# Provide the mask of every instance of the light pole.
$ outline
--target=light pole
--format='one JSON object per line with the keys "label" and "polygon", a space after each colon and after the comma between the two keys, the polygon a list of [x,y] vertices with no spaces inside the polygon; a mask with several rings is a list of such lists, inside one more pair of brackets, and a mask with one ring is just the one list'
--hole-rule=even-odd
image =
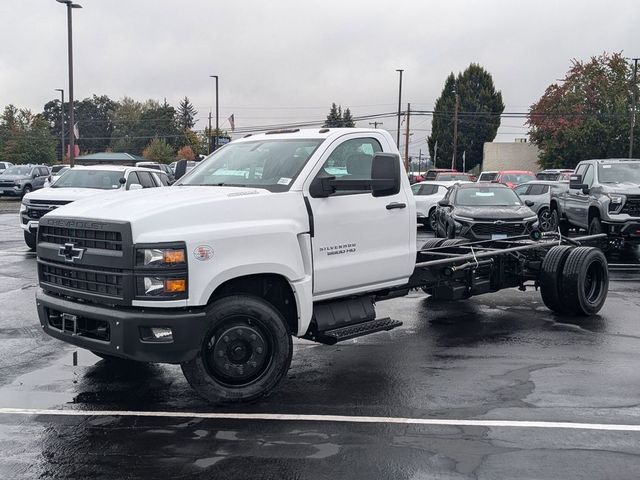
{"label": "light pole", "polygon": [[634,58],[630,59],[634,62],[633,72],[632,89],[632,112],[630,125],[629,142],[629,158],[633,158],[634,129],[636,120],[636,101],[637,79],[638,60],[640,60],[640,58]]}
{"label": "light pole", "polygon": [[397,72],[399,72],[399,93],[398,100],[397,123],[397,146],[399,150],[401,119],[401,105],[402,85],[402,81],[403,69],[396,69]]}
{"label": "light pole", "polygon": [[55,91],[59,91],[61,94],[61,148],[61,163],[64,163],[64,108],[64,89],[54,89]]}
{"label": "light pole", "polygon": [[215,139],[214,146],[213,150],[215,151],[217,148],[218,140],[217,142],[217,137],[219,133],[219,113],[218,90],[218,85],[219,79],[218,75],[210,75],[210,78],[215,78],[215,85],[216,107],[216,131],[215,129],[216,134]]}
{"label": "light pole", "polygon": [[70,106],[69,119],[69,163],[70,167],[74,167],[75,140],[74,129],[75,124],[74,119],[74,111],[73,80],[73,56],[72,33],[72,8],[82,8],[81,5],[74,3],[70,0],[56,0],[58,3],[65,4],[67,8],[68,43],[68,59],[69,81],[69,100]]}

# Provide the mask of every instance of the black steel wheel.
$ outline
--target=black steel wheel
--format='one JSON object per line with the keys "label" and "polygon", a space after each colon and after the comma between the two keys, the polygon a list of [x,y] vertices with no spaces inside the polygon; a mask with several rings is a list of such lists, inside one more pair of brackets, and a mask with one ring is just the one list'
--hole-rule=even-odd
{"label": "black steel wheel", "polygon": [[210,325],[203,341],[202,347],[195,359],[181,364],[183,373],[192,387],[203,397],[214,404],[237,403],[255,400],[268,394],[280,381],[289,369],[292,355],[292,340],[287,324],[281,313],[269,303],[257,297],[242,295],[225,297],[213,303],[208,313]]}
{"label": "black steel wheel", "polygon": [[436,209],[434,208],[433,207],[429,213],[428,220],[428,225],[431,230],[435,232],[437,228]]}
{"label": "black steel wheel", "polygon": [[592,247],[577,247],[571,251],[567,258],[563,270],[561,291],[563,304],[569,314],[586,316],[596,314],[603,306],[607,298],[609,281],[607,259],[600,249]]}
{"label": "black steel wheel", "polygon": [[28,246],[29,250],[34,251],[36,250],[37,243],[37,239],[36,234],[30,232],[25,230],[24,232],[23,230],[25,244]]}
{"label": "black steel wheel", "polygon": [[548,251],[543,260],[538,281],[540,288],[541,296],[545,305],[551,310],[557,313],[566,313],[566,309],[562,302],[561,289],[561,282],[564,265],[573,247],[567,246],[555,246]]}
{"label": "black steel wheel", "polygon": [[542,208],[538,213],[538,221],[539,219],[538,226],[539,230],[543,232],[547,232],[552,231],[557,229],[557,226],[554,227],[552,220],[552,214],[548,208]]}

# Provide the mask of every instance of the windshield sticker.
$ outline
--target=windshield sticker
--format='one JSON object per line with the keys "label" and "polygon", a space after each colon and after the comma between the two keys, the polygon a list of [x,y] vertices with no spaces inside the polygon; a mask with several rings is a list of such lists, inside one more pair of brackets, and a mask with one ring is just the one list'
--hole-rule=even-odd
{"label": "windshield sticker", "polygon": [[357,250],[357,243],[347,243],[345,244],[341,244],[330,246],[320,247],[319,250],[320,253],[326,253],[327,256],[344,254],[349,253],[355,253]]}
{"label": "windshield sticker", "polygon": [[602,168],[607,169],[609,169],[613,166],[611,165],[602,165]]}
{"label": "windshield sticker", "polygon": [[289,185],[292,179],[290,178],[285,177],[281,177],[278,181],[277,184],[280,185]]}
{"label": "windshield sticker", "polygon": [[492,192],[476,192],[475,194],[476,196],[485,197],[490,197],[494,196],[494,193]]}

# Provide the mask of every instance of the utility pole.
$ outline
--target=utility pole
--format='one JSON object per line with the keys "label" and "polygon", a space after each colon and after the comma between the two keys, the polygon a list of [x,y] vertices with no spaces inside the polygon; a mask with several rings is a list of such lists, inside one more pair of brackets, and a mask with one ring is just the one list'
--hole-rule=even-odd
{"label": "utility pole", "polygon": [[369,122],[369,125],[373,125],[376,130],[378,125],[383,125],[383,122],[379,122],[375,121],[373,122]]}
{"label": "utility pole", "polygon": [[408,103],[407,110],[406,126],[405,137],[405,168],[408,173],[409,171],[409,147],[410,125],[410,103]]}
{"label": "utility pole", "polygon": [[434,150],[433,167],[434,169],[437,168],[437,156],[438,146],[438,142],[437,139],[434,146]]}
{"label": "utility pole", "polygon": [[418,173],[422,172],[421,171],[421,167],[422,157],[422,151],[420,148],[419,153],[418,169]]}
{"label": "utility pole", "polygon": [[215,139],[214,146],[213,150],[217,149],[218,144],[219,126],[219,108],[218,93],[218,89],[219,75],[210,75],[209,77],[215,79],[215,87],[216,109],[216,122]]}
{"label": "utility pole", "polygon": [[629,158],[633,158],[634,129],[635,125],[636,117],[636,102],[637,80],[637,73],[638,61],[640,58],[633,58],[634,66],[633,71],[632,94],[632,106],[630,127],[629,142]]}
{"label": "utility pole", "polygon": [[451,168],[453,170],[457,169],[456,168],[457,141],[458,133],[458,122],[459,100],[459,96],[456,91],[455,98],[454,123],[453,142],[453,152]]}
{"label": "utility pole", "polygon": [[396,140],[398,149],[400,146],[400,139],[401,117],[401,108],[402,86],[402,81],[403,69],[398,69],[395,71],[399,72],[399,91],[398,100],[397,123],[397,136]]}

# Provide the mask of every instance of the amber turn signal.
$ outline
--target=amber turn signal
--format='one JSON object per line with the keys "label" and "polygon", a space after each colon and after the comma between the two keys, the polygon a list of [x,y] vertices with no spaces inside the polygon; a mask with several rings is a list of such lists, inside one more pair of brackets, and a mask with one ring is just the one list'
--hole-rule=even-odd
{"label": "amber turn signal", "polygon": [[164,289],[165,293],[182,293],[186,292],[186,279],[166,279],[164,282]]}

